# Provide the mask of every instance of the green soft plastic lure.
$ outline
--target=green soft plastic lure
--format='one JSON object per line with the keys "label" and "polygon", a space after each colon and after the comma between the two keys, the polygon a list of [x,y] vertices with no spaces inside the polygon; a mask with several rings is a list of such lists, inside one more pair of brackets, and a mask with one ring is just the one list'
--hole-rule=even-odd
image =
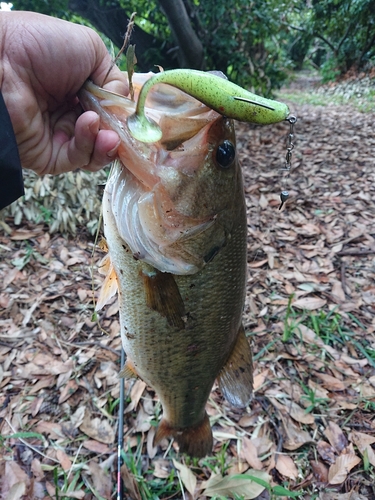
{"label": "green soft plastic lure", "polygon": [[187,69],[178,69],[161,72],[150,78],[143,86],[140,92],[135,113],[128,118],[128,125],[131,135],[136,139],[143,142],[158,142],[163,135],[157,124],[145,116],[145,104],[148,93],[152,86],[159,83],[169,84],[185,92],[217,112],[227,117],[241,121],[267,125],[285,120],[289,114],[289,110],[286,104],[256,95],[229,81],[213,73]]}

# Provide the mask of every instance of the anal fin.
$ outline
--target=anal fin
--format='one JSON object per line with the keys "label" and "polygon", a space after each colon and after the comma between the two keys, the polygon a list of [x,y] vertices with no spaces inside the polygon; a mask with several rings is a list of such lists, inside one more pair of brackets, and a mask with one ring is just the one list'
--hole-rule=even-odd
{"label": "anal fin", "polygon": [[156,269],[150,272],[141,271],[141,276],[143,280],[145,288],[147,306],[161,314],[161,315],[167,319],[169,325],[176,327],[179,329],[185,329],[185,323],[183,319],[185,312],[184,303],[178,287],[172,274],[160,272]]}
{"label": "anal fin", "polygon": [[218,377],[219,387],[224,397],[232,406],[239,407],[245,407],[249,402],[251,398],[253,383],[253,374],[252,355],[250,346],[245,334],[242,324],[238,333],[236,342],[232,351],[226,363],[222,369]]}
{"label": "anal fin", "polygon": [[203,420],[198,424],[194,426],[183,428],[176,428],[163,418],[157,429],[154,440],[156,446],[163,438],[173,437],[179,446],[180,452],[185,453],[190,456],[200,458],[212,453],[213,441],[213,437],[208,415],[206,412]]}
{"label": "anal fin", "polygon": [[136,369],[132,361],[128,358],[127,359],[124,366],[121,370],[118,375],[119,378],[123,378],[127,379],[130,378],[138,378],[138,373],[137,375]]}

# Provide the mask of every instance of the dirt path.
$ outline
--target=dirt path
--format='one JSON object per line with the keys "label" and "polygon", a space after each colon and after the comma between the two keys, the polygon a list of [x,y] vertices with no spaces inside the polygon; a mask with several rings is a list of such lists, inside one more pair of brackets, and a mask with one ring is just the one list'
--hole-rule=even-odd
{"label": "dirt path", "polygon": [[[273,483],[304,491],[304,499],[316,488],[324,491],[329,483],[343,496],[354,487],[359,492],[356,499],[373,498],[374,435],[375,383],[375,137],[374,114],[362,114],[347,107],[290,106],[298,118],[289,187],[290,198],[284,210],[278,211],[280,189],[284,189],[279,170],[285,162],[287,123],[263,128],[238,125],[238,149],[243,165],[248,207],[249,250],[249,274],[245,321],[255,354],[255,401],[245,413],[234,412],[215,390],[207,410],[215,422],[215,452],[227,444],[228,472],[244,472],[250,467],[270,473]],[[16,483],[24,484],[25,498],[47,498],[45,491],[54,497],[56,489],[52,471],[55,466],[59,471],[58,488],[63,491],[76,475],[80,478],[66,498],[96,498],[87,488],[88,484],[104,498],[110,498],[114,485],[115,438],[117,421],[119,331],[116,300],[100,319],[104,334],[92,320],[91,281],[89,272],[92,243],[84,234],[71,241],[57,235],[50,238],[40,226],[14,229],[11,236],[1,233],[0,352],[0,491],[5,497]],[[151,481],[157,479],[168,484],[174,447],[164,456],[168,442],[158,451],[151,446],[159,407],[152,391],[140,381],[126,383],[129,396],[125,422],[126,445],[138,459],[139,474]],[[7,438],[2,447],[2,438],[23,431],[37,432],[45,437]],[[212,474],[204,462],[196,471],[199,484]],[[179,481],[171,480],[171,489],[159,498],[170,498]],[[370,464],[364,473],[362,457],[365,453]],[[101,279],[95,271],[94,280],[97,288]],[[133,484],[135,499],[141,487]],[[68,481],[60,471],[72,472]]]}

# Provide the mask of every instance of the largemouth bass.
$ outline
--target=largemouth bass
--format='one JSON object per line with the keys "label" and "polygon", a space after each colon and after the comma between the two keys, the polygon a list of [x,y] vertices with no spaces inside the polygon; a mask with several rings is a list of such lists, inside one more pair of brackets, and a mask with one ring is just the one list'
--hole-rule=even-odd
{"label": "largemouth bass", "polygon": [[[238,160],[233,122],[182,91],[165,84],[158,84],[148,93],[146,113],[161,129],[162,139],[149,145],[136,139],[129,132],[126,119],[135,112],[135,102],[103,90],[88,81],[80,93],[80,100],[84,108],[96,111],[101,118],[101,127],[115,130],[121,138],[118,159],[113,165],[104,193],[103,202],[104,231],[109,251],[102,269],[106,274],[97,309],[101,308],[118,289],[122,344],[128,358],[122,376],[138,376],[154,389],[163,406],[163,416],[155,436],[156,444],[165,437],[174,437],[181,451],[200,458],[211,452],[213,439],[205,406],[216,378],[223,394],[230,404],[242,408],[250,402],[252,387],[252,360],[250,347],[242,325],[247,273],[247,233],[246,210],[241,170]],[[134,76],[136,100],[141,87],[152,74]]]}

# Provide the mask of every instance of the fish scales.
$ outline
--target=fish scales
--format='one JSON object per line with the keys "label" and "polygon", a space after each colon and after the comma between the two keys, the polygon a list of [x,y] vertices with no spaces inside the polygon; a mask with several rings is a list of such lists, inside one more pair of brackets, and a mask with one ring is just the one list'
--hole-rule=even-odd
{"label": "fish scales", "polygon": [[[241,170],[235,151],[235,136],[232,122],[179,90],[162,84],[150,93],[150,106],[147,111],[163,130],[163,139],[153,145],[142,144],[130,135],[125,120],[134,110],[134,103],[97,88],[90,83],[81,90],[80,99],[85,109],[93,109],[100,115],[102,128],[111,128],[119,133],[122,143],[119,149],[119,160],[114,164],[104,192],[103,203],[104,231],[108,246],[108,256],[102,268],[107,273],[98,302],[99,309],[112,297],[118,287],[121,335],[127,361],[121,376],[138,376],[154,389],[162,404],[163,416],[155,436],[156,443],[165,437],[174,436],[181,450],[192,456],[201,457],[212,452],[212,433],[205,407],[216,378],[223,394],[230,404],[243,408],[249,403],[252,389],[252,367],[251,352],[241,322],[244,305],[247,273],[246,264],[247,231],[246,210]],[[139,80],[143,82],[149,77],[142,75]]]}
{"label": "fish scales", "polygon": [[199,423],[204,415],[204,408],[215,379],[224,365],[232,349],[240,327],[244,300],[246,280],[246,215],[243,197],[238,197],[238,223],[229,242],[218,254],[211,263],[195,274],[186,276],[175,276],[174,278],[186,309],[183,329],[169,325],[167,319],[147,306],[145,286],[142,277],[143,271],[149,272],[152,268],[140,260],[135,260],[130,249],[114,230],[115,222],[110,210],[106,213],[110,200],[107,196],[103,205],[106,239],[119,283],[120,297],[120,313],[123,320],[121,331],[123,344],[125,351],[133,363],[137,374],[155,390],[161,400],[164,410],[164,416],[168,421],[175,422],[182,428]]}

